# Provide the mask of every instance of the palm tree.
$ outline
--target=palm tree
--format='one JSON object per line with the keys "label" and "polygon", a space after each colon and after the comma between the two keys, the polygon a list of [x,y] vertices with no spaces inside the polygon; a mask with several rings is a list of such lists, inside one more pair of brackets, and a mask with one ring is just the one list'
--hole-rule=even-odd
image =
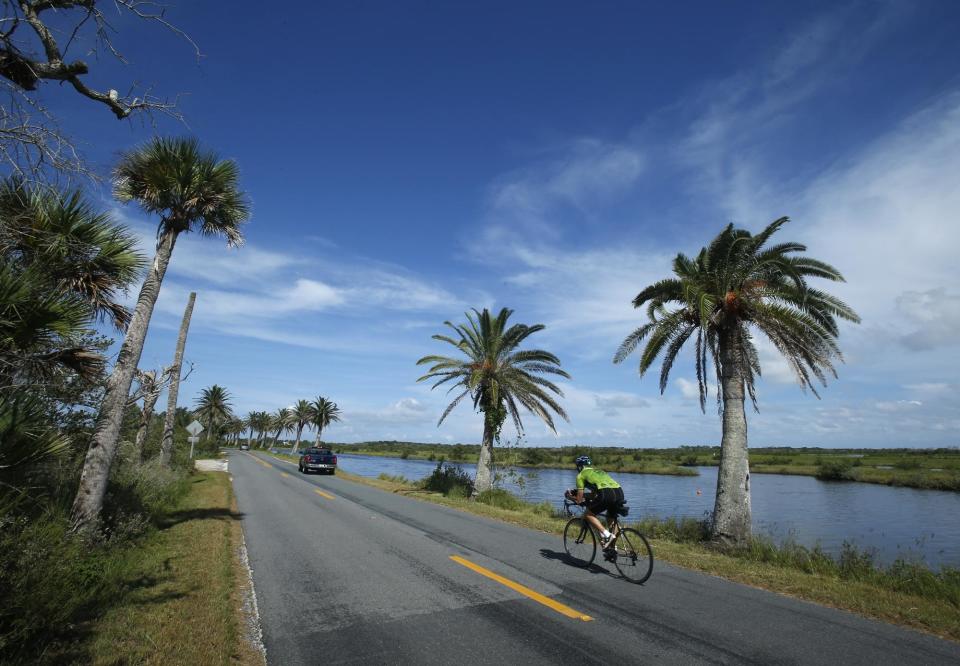
{"label": "palm tree", "polygon": [[300,399],[291,410],[291,417],[292,423],[296,431],[296,439],[291,451],[291,455],[296,455],[298,451],[302,432],[306,425],[313,422],[314,417],[313,406],[309,401]]}
{"label": "palm tree", "polygon": [[819,398],[813,381],[826,385],[826,373],[836,376],[834,361],[843,359],[836,341],[839,335],[836,318],[859,322],[857,314],[841,300],[807,285],[809,276],[843,282],[841,274],[829,264],[799,254],[807,247],[794,241],[768,246],[767,242],[789,219],[783,216],[756,235],[729,225],[693,260],[679,253],[672,264],[676,278],[664,279],[645,288],[633,301],[634,308],[645,306],[649,322],[629,334],[615,354],[614,363],[622,362],[646,339],[639,366],[641,377],[663,353],[660,377],[661,394],[665,390],[671,368],[681,348],[691,337],[695,338],[695,366],[699,387],[700,407],[704,410],[708,390],[707,357],[711,357],[718,383],[717,401],[722,415],[722,437],[712,535],[719,544],[739,545],[750,538],[751,516],[746,419],[744,406],[745,388],[756,410],[755,378],[762,372],[751,331],[760,331],[788,361],[803,389],[809,388]]}
{"label": "palm tree", "polygon": [[257,445],[262,448],[263,447],[267,432],[272,426],[272,422],[271,415],[264,411],[253,412],[256,418],[254,422],[258,433],[257,440]]}
{"label": "palm tree", "polygon": [[289,432],[293,423],[291,410],[288,408],[279,408],[270,418],[270,428],[276,429],[274,440],[274,447],[277,447],[280,435],[284,432]]}
{"label": "palm tree", "polygon": [[475,492],[481,492],[492,488],[493,446],[508,415],[512,417],[517,432],[522,434],[523,428],[519,408],[522,407],[538,416],[556,433],[551,410],[565,420],[569,420],[564,410],[548,392],[563,396],[561,389],[539,374],[551,374],[569,378],[568,374],[560,368],[560,360],[551,353],[540,350],[518,350],[519,345],[530,335],[545,328],[540,324],[530,326],[518,324],[505,328],[513,311],[504,307],[494,319],[487,310],[466,312],[468,324],[455,325],[448,321],[443,323],[455,332],[456,337],[438,334],[431,337],[456,347],[465,359],[431,355],[417,360],[417,365],[431,364],[428,372],[417,381],[439,378],[432,388],[454,380],[450,392],[459,387],[463,389],[446,408],[438,421],[438,427],[464,397],[470,396],[475,410],[484,413],[484,426],[475,482]]}
{"label": "palm tree", "polygon": [[245,420],[249,431],[249,435],[247,441],[247,445],[252,448],[255,439],[259,439],[258,435],[260,428],[259,412],[255,411],[250,411]]}
{"label": "palm tree", "polygon": [[129,323],[130,313],[118,300],[119,294],[137,280],[146,260],[136,251],[137,239],[107,214],[98,213],[76,192],[64,194],[9,178],[0,182],[0,388],[42,382],[44,378],[67,369],[89,379],[102,372],[103,359],[96,351],[78,342],[95,319],[111,321],[120,331]]}
{"label": "palm tree", "polygon": [[341,421],[340,410],[334,402],[328,400],[321,396],[319,396],[313,403],[314,416],[313,425],[317,428],[317,432],[315,445],[319,447],[321,442],[322,431],[332,423]]}
{"label": "palm tree", "polygon": [[116,453],[124,406],[142,350],[153,309],[176,242],[180,234],[194,230],[205,236],[223,236],[232,248],[244,242],[240,227],[249,217],[248,203],[238,187],[238,168],[232,160],[218,160],[216,155],[201,150],[196,139],[155,139],[123,156],[113,173],[115,196],[122,202],[136,201],[148,213],[160,216],[157,237],[156,254],[143,283],[127,333],[108,381],[100,411],[86,456],[72,512],[73,530],[93,529],[99,518],[110,470]]}
{"label": "palm tree", "polygon": [[231,444],[234,446],[238,446],[241,435],[246,431],[248,425],[245,419],[237,417],[232,417],[227,425],[227,430],[231,437]]}
{"label": "palm tree", "polygon": [[232,417],[229,392],[224,388],[218,385],[202,390],[201,395],[198,399],[193,413],[205,427],[204,437],[205,441],[212,435],[216,438],[220,437],[221,432],[229,423]]}

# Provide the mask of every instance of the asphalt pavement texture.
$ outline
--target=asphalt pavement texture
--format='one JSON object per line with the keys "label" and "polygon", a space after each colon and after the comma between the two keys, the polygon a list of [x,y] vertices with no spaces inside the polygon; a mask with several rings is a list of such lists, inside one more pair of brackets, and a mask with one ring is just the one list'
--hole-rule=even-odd
{"label": "asphalt pavement texture", "polygon": [[[331,475],[300,475],[296,466],[264,454],[233,451],[229,459],[260,612],[269,665],[320,664],[585,664],[960,664],[960,644],[658,562],[650,579],[642,586],[623,581],[612,565],[602,561],[590,569],[575,568],[566,559],[561,538],[354,483]],[[478,572],[477,567],[535,592],[590,619],[568,616]]]}

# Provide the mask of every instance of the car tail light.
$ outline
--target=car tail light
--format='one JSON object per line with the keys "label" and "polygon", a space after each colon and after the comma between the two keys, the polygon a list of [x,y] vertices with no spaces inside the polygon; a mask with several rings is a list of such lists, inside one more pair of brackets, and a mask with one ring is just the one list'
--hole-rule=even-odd
{"label": "car tail light", "polygon": [[335,454],[332,458],[332,463],[335,464],[337,463],[337,457]]}

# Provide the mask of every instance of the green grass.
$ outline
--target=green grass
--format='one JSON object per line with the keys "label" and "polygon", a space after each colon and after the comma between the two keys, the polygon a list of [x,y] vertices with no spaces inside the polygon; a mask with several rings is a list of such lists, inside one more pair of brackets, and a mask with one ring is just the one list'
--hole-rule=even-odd
{"label": "green grass", "polygon": [[[960,641],[960,570],[952,569],[934,572],[921,564],[900,561],[888,567],[877,566],[871,555],[846,544],[840,558],[831,557],[817,548],[807,548],[794,543],[776,544],[769,539],[757,538],[745,549],[720,551],[704,541],[707,535],[705,522],[692,519],[647,519],[634,524],[652,539],[656,559],[738,582],[861,614],[865,616],[918,629],[955,641]],[[347,480],[552,534],[560,534],[567,519],[546,503],[537,505],[525,502],[501,489],[483,493],[475,500],[423,490],[418,484],[387,479],[370,479],[339,470],[338,475]]]}
{"label": "green grass", "polygon": [[90,627],[89,653],[91,663],[192,664],[263,664],[259,654],[241,637],[240,594],[246,575],[235,558],[241,537],[241,528],[235,508],[229,475],[221,473],[205,473],[192,476],[190,490],[178,507],[164,521],[162,527],[131,555],[127,577],[140,582]]}

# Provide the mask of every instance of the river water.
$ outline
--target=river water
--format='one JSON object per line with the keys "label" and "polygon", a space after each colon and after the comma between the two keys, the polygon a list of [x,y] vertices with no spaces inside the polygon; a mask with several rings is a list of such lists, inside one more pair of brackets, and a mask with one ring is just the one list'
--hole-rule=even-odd
{"label": "river water", "polygon": [[[753,532],[767,534],[779,541],[790,539],[807,546],[818,544],[828,553],[838,554],[845,540],[875,552],[878,561],[888,563],[899,557],[922,560],[935,569],[944,566],[960,567],[960,493],[892,487],[861,483],[820,481],[812,477],[783,475],[755,474],[752,479]],[[713,508],[717,474],[717,467],[698,467],[699,476],[685,477],[645,474],[613,473],[623,487],[631,508],[630,518],[651,517],[705,517]],[[517,468],[516,472],[526,475],[521,487],[507,476],[502,486],[532,502],[548,501],[561,507],[563,490],[574,486],[575,470]],[[430,474],[437,464],[428,461],[344,454],[339,454],[339,462],[345,471],[372,478],[384,473],[417,480]],[[476,466],[464,463],[463,468],[473,476]]]}

